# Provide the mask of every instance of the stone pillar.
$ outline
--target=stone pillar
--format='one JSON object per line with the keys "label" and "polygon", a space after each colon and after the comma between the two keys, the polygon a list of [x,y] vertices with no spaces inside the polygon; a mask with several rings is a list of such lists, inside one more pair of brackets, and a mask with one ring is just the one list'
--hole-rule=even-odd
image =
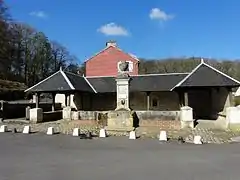
{"label": "stone pillar", "polygon": [[63,119],[71,120],[72,116],[72,113],[71,108],[72,107],[68,106],[62,109],[64,110],[62,111],[63,115]]}
{"label": "stone pillar", "polygon": [[192,108],[188,106],[183,106],[185,107],[181,107],[180,118],[181,124],[181,128],[188,128],[186,127],[194,128],[194,123],[193,114],[193,110]]}
{"label": "stone pillar", "polygon": [[116,78],[116,84],[117,88],[116,86],[117,92],[117,106],[116,110],[129,110],[130,112],[129,105],[129,77],[120,77]]}
{"label": "stone pillar", "polygon": [[150,92],[146,92],[147,96],[147,111],[151,110],[150,109]]}
{"label": "stone pillar", "polygon": [[230,107],[234,106],[234,102],[233,98],[232,89],[231,88],[227,88],[228,93],[224,107],[224,111],[225,110],[229,107]]}
{"label": "stone pillar", "polygon": [[56,93],[52,93],[52,111],[55,111],[55,101]]}
{"label": "stone pillar", "polygon": [[39,108],[40,97],[40,93],[36,93],[35,96],[36,109],[37,108]]}
{"label": "stone pillar", "polygon": [[44,121],[43,120],[43,112],[42,108],[32,108],[34,109],[30,109],[30,122],[37,123]]}
{"label": "stone pillar", "polygon": [[226,110],[226,128],[230,127],[234,125],[238,125],[239,127],[240,123],[240,108],[239,106],[237,107],[228,107]]}

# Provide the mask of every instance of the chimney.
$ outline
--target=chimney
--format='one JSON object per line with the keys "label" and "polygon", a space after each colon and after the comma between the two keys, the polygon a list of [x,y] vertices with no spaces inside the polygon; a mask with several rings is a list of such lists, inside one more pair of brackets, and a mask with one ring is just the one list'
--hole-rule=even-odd
{"label": "chimney", "polygon": [[112,40],[111,40],[107,42],[106,41],[106,45],[107,47],[112,46],[116,47],[117,45],[116,41]]}

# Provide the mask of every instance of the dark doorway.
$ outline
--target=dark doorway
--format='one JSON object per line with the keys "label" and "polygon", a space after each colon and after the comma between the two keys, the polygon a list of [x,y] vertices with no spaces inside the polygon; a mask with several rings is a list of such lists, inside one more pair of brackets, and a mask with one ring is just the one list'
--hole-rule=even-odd
{"label": "dark doorway", "polygon": [[211,120],[212,118],[212,101],[211,90],[210,88],[208,89],[197,89],[188,91],[188,96],[189,106],[193,108],[194,119],[206,119]]}

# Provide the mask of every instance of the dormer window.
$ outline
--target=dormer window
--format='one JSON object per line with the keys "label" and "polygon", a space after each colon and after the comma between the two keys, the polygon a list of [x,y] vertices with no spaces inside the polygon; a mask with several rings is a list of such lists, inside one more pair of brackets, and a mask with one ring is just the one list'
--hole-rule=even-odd
{"label": "dormer window", "polygon": [[[133,72],[133,62],[131,61],[125,61],[127,64],[126,72]],[[122,72],[121,71],[119,67],[120,63],[122,63],[122,61],[119,61],[118,64],[118,72]]]}

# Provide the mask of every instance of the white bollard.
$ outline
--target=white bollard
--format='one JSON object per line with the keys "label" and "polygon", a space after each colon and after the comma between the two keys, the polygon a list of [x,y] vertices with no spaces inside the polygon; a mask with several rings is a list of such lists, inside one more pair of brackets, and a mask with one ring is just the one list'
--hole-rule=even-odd
{"label": "white bollard", "polygon": [[80,129],[79,128],[75,128],[74,127],[72,136],[76,136],[75,137],[79,136],[80,132]]}
{"label": "white bollard", "polygon": [[167,141],[167,135],[166,131],[160,131],[159,140],[160,141]]}
{"label": "white bollard", "polygon": [[7,132],[7,126],[6,125],[2,125],[0,128],[0,132]]}
{"label": "white bollard", "polygon": [[23,132],[21,133],[25,134],[29,134],[30,132],[30,126],[24,126]]}
{"label": "white bollard", "polygon": [[47,130],[47,135],[53,135],[54,133],[54,128],[53,127],[49,127]]}
{"label": "white bollard", "polygon": [[105,138],[106,137],[106,133],[105,129],[100,129],[99,136],[101,138]]}
{"label": "white bollard", "polygon": [[194,144],[202,144],[202,140],[201,136],[194,136]]}
{"label": "white bollard", "polygon": [[135,131],[131,131],[129,135],[129,139],[134,140],[132,139],[136,139],[136,132]]}

